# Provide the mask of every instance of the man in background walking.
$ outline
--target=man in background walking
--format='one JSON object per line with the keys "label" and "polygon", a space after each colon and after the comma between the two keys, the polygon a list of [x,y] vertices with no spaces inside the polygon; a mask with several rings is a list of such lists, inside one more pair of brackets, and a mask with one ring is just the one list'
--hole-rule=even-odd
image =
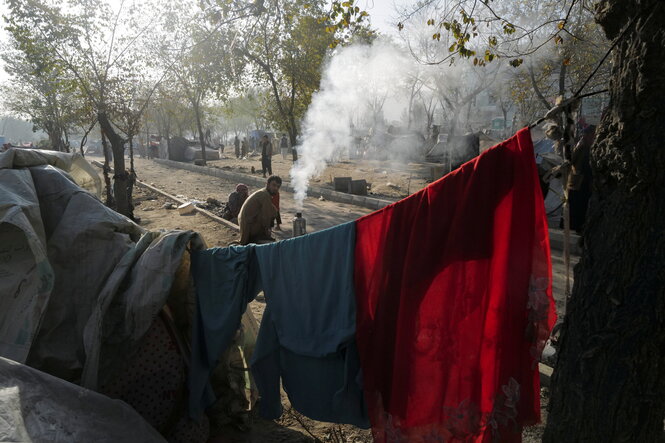
{"label": "man in background walking", "polygon": [[272,160],[273,148],[272,144],[269,139],[268,135],[264,135],[260,143],[261,151],[262,172],[265,179],[266,175],[266,170],[269,175],[272,175],[272,166],[271,164]]}

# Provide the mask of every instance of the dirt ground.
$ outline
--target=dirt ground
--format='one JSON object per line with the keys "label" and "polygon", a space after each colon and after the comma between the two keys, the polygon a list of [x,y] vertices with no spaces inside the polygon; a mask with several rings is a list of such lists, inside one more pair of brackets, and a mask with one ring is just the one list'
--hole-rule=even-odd
{"label": "dirt ground", "polygon": [[160,195],[138,187],[134,191],[135,216],[141,219],[139,225],[150,230],[171,230],[175,229],[182,230],[191,230],[199,233],[205,241],[208,247],[226,246],[233,241],[239,239],[239,234],[229,228],[214,221],[198,212],[188,215],[180,216],[177,210],[167,210],[162,207],[167,203],[171,203],[171,201]]}
{"label": "dirt ground", "polygon": [[[355,179],[365,179],[372,186],[368,194],[380,197],[387,197],[393,199],[399,199],[423,188],[431,181],[430,167],[436,165],[427,163],[402,163],[371,160],[342,160],[342,161],[330,164],[320,177],[314,178],[311,182],[312,186],[333,188],[333,177],[351,177]],[[261,172],[261,163],[260,156],[252,156],[242,159],[238,159],[226,148],[221,160],[208,161],[209,166],[221,168],[229,168],[246,173],[250,173],[253,166],[257,174]],[[272,164],[273,174],[279,175],[290,182],[289,172],[292,166],[292,158],[283,159],[281,154],[273,156]]]}
{"label": "dirt ground", "polygon": [[[214,198],[222,202],[226,202],[229,194],[235,189],[236,183],[228,180],[195,173],[185,170],[168,167],[145,159],[136,159],[135,164],[138,178],[146,183],[151,184],[175,196],[181,195],[184,200],[193,199],[205,202],[209,198]],[[371,212],[371,210],[355,206],[308,197],[305,201],[302,212],[307,221],[308,232],[324,229],[346,222],[354,220]],[[295,201],[292,194],[282,192],[280,202],[280,207],[283,224],[282,231],[274,233],[277,238],[287,238],[291,236],[292,228],[292,221],[296,211]],[[257,189],[250,185],[250,193]],[[136,213],[141,217],[141,210]]]}
{"label": "dirt ground", "polygon": [[[331,162],[321,175],[311,180],[312,186],[333,188],[333,177],[351,177],[355,179],[365,179],[371,185],[369,195],[397,200],[405,197],[423,188],[429,183],[441,177],[432,175],[432,168],[441,167],[439,163],[391,161],[359,159],[343,159],[336,162]],[[251,154],[246,158],[239,159],[235,157],[233,144],[225,147],[220,159],[208,161],[208,166],[232,169],[250,174],[253,166],[256,174],[261,174],[261,160],[259,154]],[[272,157],[272,165],[273,173],[285,179],[290,181],[289,172],[293,163],[290,153],[285,159],[280,153]],[[481,152],[495,145],[498,141],[488,139],[484,136],[481,140]]]}

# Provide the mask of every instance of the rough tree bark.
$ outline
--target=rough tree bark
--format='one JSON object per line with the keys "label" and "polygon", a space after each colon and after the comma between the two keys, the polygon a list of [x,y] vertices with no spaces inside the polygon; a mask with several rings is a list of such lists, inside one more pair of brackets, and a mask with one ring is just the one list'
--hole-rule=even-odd
{"label": "rough tree bark", "polygon": [[104,176],[106,196],[106,206],[110,208],[115,208],[115,201],[113,197],[112,187],[110,178],[109,174],[111,170],[109,163],[112,159],[112,154],[108,146],[107,140],[105,135],[103,131],[101,131],[101,138],[104,156],[103,176]]}
{"label": "rough tree bark", "polygon": [[196,121],[197,130],[199,135],[199,139],[201,147],[202,161],[203,165],[207,165],[206,153],[205,146],[206,148],[205,137],[202,127],[201,116],[200,104],[198,101],[192,100],[192,104],[193,104]]}
{"label": "rough tree bark", "polygon": [[113,188],[117,212],[131,218],[130,203],[127,192],[129,180],[129,176],[125,168],[124,151],[124,140],[115,130],[110,122],[105,112],[98,113],[98,120],[102,130],[110,142],[113,153],[114,168],[114,177]]}
{"label": "rough tree bark", "polygon": [[566,96],[565,95],[566,90],[565,85],[566,87],[566,81],[567,65],[565,59],[562,59],[559,74],[559,90],[558,95],[562,97]]}
{"label": "rough tree bark", "polygon": [[[130,168],[128,184],[127,191],[127,195],[129,210],[129,216],[132,220],[136,221],[133,210],[134,210],[133,199],[133,188],[136,181],[136,175],[134,165],[134,156],[133,139],[133,135],[130,134],[128,141],[129,145],[130,163]],[[149,148],[149,141],[148,143],[148,150]]]}
{"label": "rough tree bark", "polygon": [[665,411],[665,259],[665,148],[662,134],[665,118],[662,101],[665,94],[665,8],[663,0],[603,0],[598,3],[596,19],[610,39],[618,38],[632,17],[633,22],[614,52],[610,104],[592,151],[592,166],[594,173],[594,191],[584,236],[585,247],[580,264],[576,267],[574,288],[562,330],[560,352],[551,390],[550,412],[544,442],[662,442]]}
{"label": "rough tree bark", "polygon": [[528,71],[529,69],[530,78],[533,89],[539,101],[543,106],[547,110],[551,109],[552,105],[549,102],[544,96],[539,87],[537,81],[535,77],[534,71],[532,66],[529,66]]}
{"label": "rough tree bark", "polygon": [[85,155],[83,149],[87,141],[88,136],[96,124],[96,120],[91,123],[91,124],[84,132],[84,134],[81,140],[79,148],[80,148],[80,153],[83,157]]}

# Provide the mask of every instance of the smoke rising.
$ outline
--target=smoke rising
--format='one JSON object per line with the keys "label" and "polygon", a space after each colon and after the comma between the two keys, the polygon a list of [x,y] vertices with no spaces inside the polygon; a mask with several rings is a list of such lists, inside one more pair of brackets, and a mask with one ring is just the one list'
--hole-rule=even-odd
{"label": "smoke rising", "polygon": [[[477,67],[469,60],[458,60],[455,64],[421,65],[406,48],[385,40],[379,40],[370,45],[355,45],[339,49],[329,59],[322,75],[320,89],[313,97],[302,124],[302,135],[297,147],[299,159],[290,171],[297,207],[301,209],[311,179],[321,175],[329,163],[338,160],[355,148],[358,138],[362,136],[367,149],[372,150],[371,158],[402,166],[413,160],[425,160],[426,138],[432,125],[440,125],[444,130],[459,135],[486,127],[493,118],[501,115],[496,106],[476,105],[475,97],[482,92],[486,101],[492,87],[495,95],[509,96],[511,92],[497,86],[509,83],[501,76],[502,62],[495,62],[486,67]],[[424,50],[430,50],[431,34],[429,40],[423,39]],[[451,145],[446,149],[456,149]]]}
{"label": "smoke rising", "polygon": [[319,175],[325,170],[327,163],[337,158],[353,144],[352,125],[371,123],[366,120],[397,119],[404,110],[403,100],[398,93],[404,79],[414,68],[415,63],[406,53],[390,43],[380,41],[370,45],[356,45],[340,49],[330,59],[322,77],[320,90],[314,95],[303,122],[302,139],[298,147],[299,160],[292,169],[290,174],[298,207],[302,208],[310,179]]}

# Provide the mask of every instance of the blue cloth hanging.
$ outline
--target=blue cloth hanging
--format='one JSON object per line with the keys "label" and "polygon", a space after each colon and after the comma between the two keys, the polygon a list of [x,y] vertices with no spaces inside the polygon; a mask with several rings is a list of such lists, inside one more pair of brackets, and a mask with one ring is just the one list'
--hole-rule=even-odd
{"label": "blue cloth hanging", "polygon": [[260,276],[254,253],[254,245],[211,249],[193,252],[191,268],[196,290],[196,314],[194,320],[192,336],[192,353],[188,379],[189,395],[189,410],[191,418],[197,418],[216,400],[209,379],[221,356],[230,345],[240,325],[242,316],[248,304],[260,291]]}
{"label": "blue cloth hanging", "polygon": [[190,416],[197,418],[215,399],[208,379],[220,357],[231,343],[248,303],[263,289],[267,305],[263,316],[252,360],[252,372],[261,396],[260,413],[264,418],[277,419],[281,414],[280,379],[294,408],[309,418],[321,421],[350,424],[365,428],[369,426],[362,390],[360,364],[355,339],[355,297],[353,279],[355,235],[355,223],[349,223],[323,231],[269,245],[219,248],[194,253],[192,257],[192,274],[196,285],[197,310],[193,328],[191,365],[189,376],[190,401]]}
{"label": "blue cloth hanging", "polygon": [[355,223],[348,223],[333,228],[274,244],[257,246],[255,250],[267,305],[260,327],[259,335],[252,360],[252,371],[261,395],[260,412],[265,418],[276,419],[283,413],[280,398],[280,378],[294,408],[309,418],[321,421],[350,424],[365,428],[369,427],[360,378],[360,365],[355,340],[355,296],[353,280],[355,236]]}

